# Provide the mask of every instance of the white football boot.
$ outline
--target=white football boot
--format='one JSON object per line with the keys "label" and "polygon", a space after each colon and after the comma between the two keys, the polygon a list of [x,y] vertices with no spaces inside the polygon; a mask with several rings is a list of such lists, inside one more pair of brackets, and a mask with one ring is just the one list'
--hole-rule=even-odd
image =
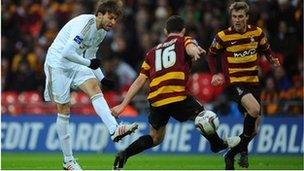
{"label": "white football boot", "polygon": [[241,139],[239,136],[231,136],[233,137],[229,137],[225,139],[226,144],[227,142],[228,148],[232,148],[236,146],[240,143]]}
{"label": "white football boot", "polygon": [[126,124],[118,125],[115,131],[111,136],[111,138],[114,142],[118,142],[119,141],[126,136],[131,134],[138,128],[138,124],[134,123],[132,124]]}
{"label": "white football boot", "polygon": [[76,160],[70,160],[72,161],[64,162],[63,165],[63,169],[66,170],[72,170],[70,171],[78,170],[82,170],[82,169],[79,164],[78,164]]}

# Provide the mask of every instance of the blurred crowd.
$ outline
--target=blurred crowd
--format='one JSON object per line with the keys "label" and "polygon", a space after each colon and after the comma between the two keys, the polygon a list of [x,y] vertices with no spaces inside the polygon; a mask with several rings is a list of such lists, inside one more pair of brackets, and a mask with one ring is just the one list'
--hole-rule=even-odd
{"label": "blurred crowd", "polygon": [[[113,31],[109,32],[96,55],[102,60],[102,70],[106,76],[116,82],[115,87],[103,87],[104,92],[111,106],[119,103],[122,97],[136,77],[146,52],[165,38],[163,32],[164,22],[170,15],[179,14],[185,19],[187,26],[187,34],[195,38],[203,48],[208,49],[215,34],[219,31],[228,27],[230,23],[227,8],[230,1],[218,0],[124,0],[124,14]],[[1,88],[2,96],[7,92],[19,94],[26,92],[35,92],[41,96],[44,89],[44,80],[43,65],[47,50],[58,32],[69,19],[84,13],[94,13],[97,1],[93,0],[1,0]],[[263,56],[260,61],[260,73],[263,89],[261,97],[263,106],[263,114],[268,115],[303,115],[303,0],[249,0],[250,12],[249,23],[261,27],[267,35],[275,54],[281,61],[282,67],[275,69],[270,66]],[[210,85],[210,74],[206,59],[202,56],[202,59],[194,64],[192,71],[191,86],[191,92],[208,107],[223,115],[239,115],[236,105],[227,98],[222,87],[214,87]],[[135,99],[130,107],[130,111],[136,114],[145,113],[148,106],[145,96],[146,88]],[[2,113],[12,113],[8,106]],[[4,99],[2,97],[2,106],[7,105]]]}

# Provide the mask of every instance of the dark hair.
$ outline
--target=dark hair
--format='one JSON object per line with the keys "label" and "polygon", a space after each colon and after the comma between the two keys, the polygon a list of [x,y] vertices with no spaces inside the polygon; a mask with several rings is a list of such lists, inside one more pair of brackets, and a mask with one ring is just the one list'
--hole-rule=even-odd
{"label": "dark hair", "polygon": [[116,15],[119,17],[121,16],[123,11],[122,7],[123,5],[122,1],[118,0],[101,0],[99,3],[98,7],[95,13],[96,17],[98,13],[99,12],[103,14],[107,13],[106,12],[115,14]]}
{"label": "dark hair", "polygon": [[167,19],[165,29],[167,30],[168,34],[171,33],[178,33],[182,31],[185,27],[185,25],[184,21],[181,17],[177,15],[174,15],[172,16]]}
{"label": "dark hair", "polygon": [[242,1],[238,1],[240,2],[235,2],[230,5],[229,8],[229,12],[231,15],[232,10],[238,11],[239,10],[244,10],[247,16],[249,12],[249,6],[246,2]]}

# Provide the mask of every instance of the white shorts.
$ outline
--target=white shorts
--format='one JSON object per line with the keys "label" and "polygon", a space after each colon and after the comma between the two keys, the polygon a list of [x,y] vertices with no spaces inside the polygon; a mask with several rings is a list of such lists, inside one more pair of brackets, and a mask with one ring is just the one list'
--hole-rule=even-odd
{"label": "white shorts", "polygon": [[54,68],[50,66],[47,64],[44,65],[44,70],[46,77],[46,82],[45,86],[44,97],[45,101],[53,101],[60,104],[64,104],[70,102],[70,90],[71,88],[75,89],[87,80],[92,78],[96,78],[92,70],[89,68],[85,66],[79,65],[80,66],[72,69],[68,69]]}

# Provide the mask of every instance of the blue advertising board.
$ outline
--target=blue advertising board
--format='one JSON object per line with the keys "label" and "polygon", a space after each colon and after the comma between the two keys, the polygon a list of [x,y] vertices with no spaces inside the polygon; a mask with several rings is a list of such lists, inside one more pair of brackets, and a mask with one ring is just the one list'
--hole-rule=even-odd
{"label": "blue advertising board", "polygon": [[[56,116],[12,116],[2,115],[1,124],[1,147],[2,151],[11,151],[16,152],[23,151],[47,152],[60,151],[60,145],[57,137],[55,125]],[[142,116],[134,118],[121,118],[125,122],[137,122],[139,125],[139,130],[135,133],[125,138],[119,143],[112,143],[107,129],[98,117],[88,116],[72,116],[70,122],[71,134],[73,145],[73,150],[80,152],[91,152],[114,153],[125,148],[142,135],[149,133],[149,125],[146,117]],[[270,118],[263,118],[263,122],[258,135],[250,144],[249,151],[255,154],[303,154],[304,150],[303,127],[303,118],[287,117],[278,118],[273,116]],[[180,123],[174,120],[170,120],[168,124],[165,138],[162,144],[146,152],[151,153],[211,153],[208,143],[205,138],[197,132],[192,122],[188,122]],[[225,137],[229,136],[238,135],[242,132],[243,118],[238,119],[226,117],[220,117],[221,124],[217,131],[221,137]]]}

